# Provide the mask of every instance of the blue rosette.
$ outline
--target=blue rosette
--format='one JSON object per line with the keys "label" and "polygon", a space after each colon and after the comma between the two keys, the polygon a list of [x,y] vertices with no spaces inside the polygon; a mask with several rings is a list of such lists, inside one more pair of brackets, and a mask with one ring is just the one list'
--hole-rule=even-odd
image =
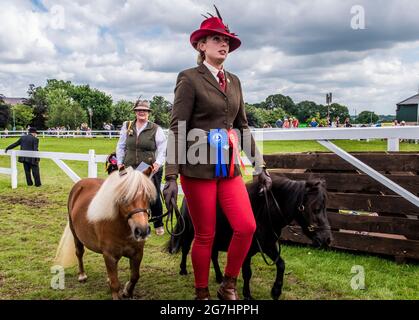
{"label": "blue rosette", "polygon": [[228,150],[229,147],[228,142],[228,137],[227,133],[225,129],[212,129],[208,135],[208,139],[210,146],[216,150],[216,158],[215,177],[227,177],[227,167],[226,162],[223,155],[223,150]]}

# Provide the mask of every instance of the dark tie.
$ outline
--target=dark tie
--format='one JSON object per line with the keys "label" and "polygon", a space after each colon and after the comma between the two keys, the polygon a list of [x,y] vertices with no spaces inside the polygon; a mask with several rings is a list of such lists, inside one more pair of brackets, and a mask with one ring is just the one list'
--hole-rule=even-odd
{"label": "dark tie", "polygon": [[225,92],[226,88],[226,83],[224,73],[221,71],[219,71],[217,75],[217,76],[219,79],[219,84],[222,91]]}

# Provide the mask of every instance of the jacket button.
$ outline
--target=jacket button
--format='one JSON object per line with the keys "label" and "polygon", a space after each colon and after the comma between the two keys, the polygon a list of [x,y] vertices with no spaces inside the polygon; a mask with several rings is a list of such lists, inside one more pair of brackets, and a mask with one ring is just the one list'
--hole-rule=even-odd
{"label": "jacket button", "polygon": [[227,122],[225,119],[223,122],[226,126]]}

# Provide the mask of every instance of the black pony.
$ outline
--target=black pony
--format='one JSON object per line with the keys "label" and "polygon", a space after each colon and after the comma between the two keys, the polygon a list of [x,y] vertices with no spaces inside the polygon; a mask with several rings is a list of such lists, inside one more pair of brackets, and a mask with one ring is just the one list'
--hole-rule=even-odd
{"label": "black pony", "polygon": [[[331,239],[331,233],[326,211],[327,191],[323,180],[295,181],[279,176],[273,178],[272,191],[260,193],[257,182],[251,182],[246,185],[257,225],[257,229],[254,235],[251,247],[242,266],[242,274],[244,282],[243,289],[243,298],[252,299],[249,283],[252,275],[251,264],[251,258],[258,252],[268,256],[276,265],[277,271],[276,278],[271,291],[272,299],[278,299],[282,293],[283,279],[285,267],[284,261],[280,256],[279,238],[282,228],[288,225],[295,220],[301,227],[303,231],[312,241],[315,247],[329,246]],[[180,266],[180,275],[187,275],[186,259],[194,237],[194,231],[187,207],[184,200],[182,204],[181,212],[185,222],[185,230],[181,235],[172,235],[167,247],[169,253],[176,253],[182,248],[182,258]],[[217,224],[212,253],[212,260],[218,283],[222,282],[222,275],[218,262],[218,251],[227,251],[232,235],[232,230],[220,207],[217,205]],[[174,233],[181,228],[181,224],[177,224]]]}

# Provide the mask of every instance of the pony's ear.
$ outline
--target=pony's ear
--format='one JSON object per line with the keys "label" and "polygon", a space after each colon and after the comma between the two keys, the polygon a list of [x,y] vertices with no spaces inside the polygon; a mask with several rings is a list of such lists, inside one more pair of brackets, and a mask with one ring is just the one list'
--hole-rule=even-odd
{"label": "pony's ear", "polygon": [[318,179],[314,180],[310,180],[306,181],[306,190],[311,191],[317,191],[320,187],[325,188],[326,188],[326,185],[325,180],[321,179]]}

